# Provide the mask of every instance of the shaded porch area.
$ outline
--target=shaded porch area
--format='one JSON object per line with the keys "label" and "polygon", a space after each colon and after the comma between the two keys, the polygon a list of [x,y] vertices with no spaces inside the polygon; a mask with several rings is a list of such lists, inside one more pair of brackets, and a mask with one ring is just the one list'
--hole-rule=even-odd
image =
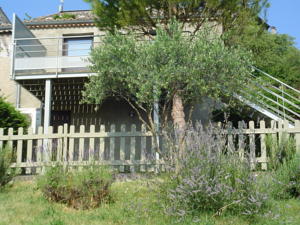
{"label": "shaded porch area", "polygon": [[76,131],[79,131],[80,125],[85,125],[86,127],[90,127],[90,125],[95,125],[95,129],[99,130],[102,123],[105,127],[109,127],[111,124],[115,124],[117,130],[120,129],[121,124],[128,126],[135,124],[139,127],[141,124],[133,108],[126,102],[116,98],[107,99],[102,105],[88,104],[81,104],[82,96],[82,92],[84,89],[84,83],[88,81],[88,77],[78,77],[76,78],[67,78],[45,79],[18,80],[18,82],[35,96],[42,102],[42,124],[44,127],[53,126],[55,132],[57,130],[58,126],[66,124],[75,126]]}

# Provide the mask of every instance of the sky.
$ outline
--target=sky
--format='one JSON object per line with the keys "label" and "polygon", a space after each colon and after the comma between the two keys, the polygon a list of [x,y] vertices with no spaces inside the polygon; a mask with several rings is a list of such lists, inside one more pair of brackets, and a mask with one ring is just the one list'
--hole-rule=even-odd
{"label": "sky", "polygon": [[[295,38],[296,45],[300,50],[300,0],[269,0],[271,6],[268,10],[267,15],[267,22],[271,25],[277,28],[278,33],[284,33],[289,35]],[[25,16],[26,12],[29,16],[34,17],[42,16],[58,12],[58,7],[60,3],[60,0],[0,0],[0,5],[6,14],[11,18],[14,12],[22,19],[28,18]],[[65,0],[64,6],[64,10],[89,9],[89,5],[82,0]]]}

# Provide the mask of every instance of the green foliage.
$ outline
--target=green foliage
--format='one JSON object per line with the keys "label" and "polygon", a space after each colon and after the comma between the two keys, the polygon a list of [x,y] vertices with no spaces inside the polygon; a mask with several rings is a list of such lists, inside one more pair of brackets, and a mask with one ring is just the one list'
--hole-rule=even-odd
{"label": "green foliage", "polygon": [[276,139],[272,138],[272,135],[267,135],[266,138],[267,155],[269,156],[268,167],[271,170],[275,170],[279,169],[282,165],[282,164],[287,163],[295,157],[296,149],[295,139],[287,134],[288,133],[282,133],[281,140],[277,141],[277,137]]}
{"label": "green foliage", "polygon": [[91,3],[93,11],[96,16],[96,22],[99,27],[114,31],[116,29],[132,27],[146,33],[162,24],[168,25],[174,17],[175,18],[184,24],[189,24],[193,29],[194,33],[200,29],[207,21],[207,20],[212,18],[219,24],[223,25],[224,30],[232,29],[232,27],[239,27],[238,23],[246,23],[250,18],[258,16],[262,9],[268,6],[268,0],[229,0],[227,1],[205,0],[133,0],[129,1],[125,0],[86,0],[84,1]]}
{"label": "green foliage", "polygon": [[0,147],[0,189],[2,188],[8,183],[12,180],[15,175],[15,169],[10,168],[10,166],[12,162],[12,151],[10,148],[6,147],[5,146],[2,150]]}
{"label": "green foliage", "polygon": [[29,123],[26,117],[13,107],[10,103],[6,102],[4,98],[2,97],[0,97],[0,128],[4,128],[4,132],[7,132],[8,128],[12,127],[16,132],[19,127],[27,128],[29,124]]}
{"label": "green foliage", "polygon": [[288,35],[284,34],[274,34],[269,32],[262,27],[256,23],[253,23],[244,27],[243,33],[235,33],[231,34],[230,38],[231,44],[238,45],[242,46],[252,52],[254,57],[254,65],[258,68],[264,71],[294,87],[300,89],[300,50],[295,47],[294,39]]}
{"label": "green foliage", "polygon": [[223,94],[231,95],[246,84],[245,78],[250,68],[251,63],[249,53],[237,48],[230,48],[225,46],[221,38],[204,29],[193,37],[187,36],[183,33],[179,23],[173,21],[169,26],[169,32],[159,28],[155,39],[151,41],[137,41],[133,35],[112,34],[105,37],[102,45],[93,50],[90,58],[92,65],[91,70],[98,75],[89,77],[89,82],[85,85],[84,98],[86,102],[93,103],[100,103],[109,96],[119,96],[138,105],[142,109],[150,109],[150,114],[154,102],[158,99],[163,100],[161,103],[162,108],[171,102],[175,93],[179,93],[184,101],[196,102],[203,96],[209,96],[216,98]]}
{"label": "green foliage", "polygon": [[53,19],[57,20],[70,19],[74,19],[77,17],[73,14],[63,13],[61,14],[57,14],[53,15]]}
{"label": "green foliage", "polygon": [[38,181],[38,186],[41,190],[46,198],[52,201],[58,202],[66,204],[70,207],[77,209],[85,209],[98,207],[102,202],[108,202],[111,198],[111,193],[110,189],[113,180],[111,171],[107,168],[102,166],[100,167],[92,166],[86,167],[79,171],[75,170],[69,170],[60,166],[56,166],[47,169],[45,175],[41,176]]}
{"label": "green foliage", "polygon": [[300,158],[297,154],[294,158],[288,161],[283,162],[279,168],[273,174],[273,182],[269,189],[273,198],[278,199],[283,199],[298,198],[300,195]]}

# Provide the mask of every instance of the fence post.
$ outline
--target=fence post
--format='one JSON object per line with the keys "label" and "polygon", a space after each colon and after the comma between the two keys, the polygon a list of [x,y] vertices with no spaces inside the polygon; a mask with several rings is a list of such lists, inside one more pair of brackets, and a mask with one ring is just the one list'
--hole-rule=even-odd
{"label": "fence post", "polygon": [[299,156],[300,154],[300,120],[296,120],[295,123],[295,131],[296,147],[296,152]]}
{"label": "fence post", "polygon": [[261,150],[261,169],[263,170],[267,170],[267,160],[266,143],[266,134],[263,132],[267,131],[264,129],[266,128],[265,125],[265,121],[260,121],[260,128],[261,132],[260,136]]}

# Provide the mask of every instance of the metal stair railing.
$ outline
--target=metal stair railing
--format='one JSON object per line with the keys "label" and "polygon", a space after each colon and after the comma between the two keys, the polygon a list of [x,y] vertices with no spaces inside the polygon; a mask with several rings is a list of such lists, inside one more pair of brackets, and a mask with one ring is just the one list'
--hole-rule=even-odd
{"label": "metal stair railing", "polygon": [[290,86],[276,78],[265,72],[253,66],[253,70],[248,78],[249,84],[247,89],[240,92],[240,94],[236,96],[242,101],[264,114],[273,119],[280,120],[280,119],[289,121],[291,125],[294,125],[295,121],[300,119],[300,91]]}

